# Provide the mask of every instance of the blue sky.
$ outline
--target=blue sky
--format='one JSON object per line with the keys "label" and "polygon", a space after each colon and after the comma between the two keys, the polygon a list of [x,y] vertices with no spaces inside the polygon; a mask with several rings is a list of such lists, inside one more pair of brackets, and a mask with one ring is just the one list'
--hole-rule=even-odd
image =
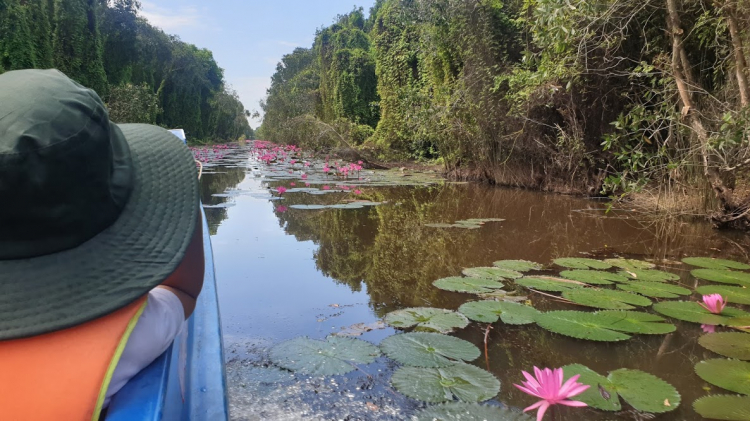
{"label": "blue sky", "polygon": [[[153,24],[168,33],[178,35],[182,40],[212,51],[217,62],[225,71],[225,80],[236,90],[247,109],[261,111],[259,104],[270,84],[270,78],[282,56],[297,47],[309,48],[313,42],[315,30],[332,23],[336,15],[351,11],[355,5],[364,7],[367,14],[376,0],[286,0],[281,2],[254,0],[216,0],[208,1],[178,0],[142,0],[141,14]],[[260,121],[254,120],[250,124],[256,128]]]}

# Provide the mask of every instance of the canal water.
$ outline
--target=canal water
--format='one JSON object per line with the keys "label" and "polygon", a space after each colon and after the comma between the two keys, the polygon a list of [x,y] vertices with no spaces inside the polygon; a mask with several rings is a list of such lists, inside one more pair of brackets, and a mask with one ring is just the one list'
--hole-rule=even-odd
{"label": "canal water", "polygon": [[[205,167],[201,182],[202,196],[211,231],[226,352],[231,417],[235,420],[405,420],[426,404],[402,396],[388,384],[395,365],[384,357],[347,375],[322,378],[309,377],[280,369],[269,361],[269,349],[280,342],[302,336],[321,340],[332,334],[362,339],[376,344],[397,331],[382,324],[382,318],[391,311],[412,307],[436,307],[454,310],[475,296],[444,291],[431,285],[435,279],[460,275],[463,268],[491,266],[495,260],[524,259],[548,265],[557,257],[632,258],[656,261],[662,269],[682,275],[681,283],[692,289],[695,285],[681,259],[692,255],[725,257],[747,262],[750,243],[742,233],[716,231],[706,221],[655,221],[628,209],[607,212],[607,202],[514,189],[439,181],[436,174],[395,174],[390,178],[417,179],[430,183],[374,183],[338,193],[314,196],[302,192],[278,194],[270,189],[302,187],[306,180],[269,174],[248,147],[230,149]],[[602,374],[621,368],[641,369],[674,384],[683,397],[679,409],[656,417],[665,420],[701,420],[691,407],[695,399],[721,390],[702,381],[692,369],[700,360],[718,357],[698,345],[701,325],[677,322],[678,331],[668,335],[638,335],[627,341],[608,343],[579,340],[552,333],[535,325],[515,326],[495,322],[488,338],[486,359],[484,355],[485,324],[472,323],[452,334],[476,344],[484,354],[472,364],[490,370],[501,382],[501,391],[490,404],[522,409],[536,401],[511,385],[522,381],[521,370],[581,363]],[[611,413],[585,408],[565,408],[555,415],[561,420],[635,420],[651,418],[624,407],[622,412]],[[357,208],[295,209],[294,204],[341,203],[352,198],[381,204]],[[503,222],[488,222],[478,229],[436,228],[425,224],[448,223],[472,218],[503,218]],[[586,308],[558,303],[543,294],[531,294],[527,297],[539,310],[556,309],[582,310]],[[364,169],[358,178],[373,178],[377,175]]]}

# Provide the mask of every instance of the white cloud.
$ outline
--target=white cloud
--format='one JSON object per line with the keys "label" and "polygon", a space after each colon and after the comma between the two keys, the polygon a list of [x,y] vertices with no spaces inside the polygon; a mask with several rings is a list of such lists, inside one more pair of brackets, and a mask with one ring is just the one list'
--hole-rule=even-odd
{"label": "white cloud", "polygon": [[206,27],[204,16],[198,8],[194,6],[182,6],[177,10],[173,10],[163,7],[157,5],[148,1],[141,1],[142,7],[140,11],[140,15],[147,19],[153,25],[167,32],[190,27],[195,28],[201,28]]}
{"label": "white cloud", "polygon": [[[269,77],[240,77],[232,79],[232,86],[237,92],[245,108],[252,112],[257,111],[262,113],[262,110],[259,104],[260,100],[265,98],[267,90],[270,86],[271,81]],[[251,126],[256,127],[260,124],[260,120],[250,119]]]}

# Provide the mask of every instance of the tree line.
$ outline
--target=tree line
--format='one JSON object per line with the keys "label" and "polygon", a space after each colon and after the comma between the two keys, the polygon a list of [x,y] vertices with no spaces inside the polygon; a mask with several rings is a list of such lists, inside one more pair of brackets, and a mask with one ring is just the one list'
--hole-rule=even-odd
{"label": "tree line", "polygon": [[749,51],[750,0],[378,0],[367,16],[361,8],[337,17],[332,25],[318,30],[312,48],[298,48],[281,59],[262,107],[266,111],[260,134],[269,140],[303,142],[324,148],[344,142],[378,154],[382,158],[439,160],[453,176],[545,190],[620,197],[649,190],[679,201],[689,197],[720,226],[748,226],[750,210],[750,88],[747,65]]}
{"label": "tree line", "polygon": [[223,73],[210,51],[182,41],[177,37],[163,32],[138,15],[140,5],[137,0],[0,0],[0,72],[30,68],[56,68],[83,85],[95,90],[106,103],[112,120],[118,123],[142,123],[157,124],[167,128],[183,128],[191,141],[215,142],[251,138],[254,134],[247,121],[249,113],[239,100],[237,93],[226,84]]}

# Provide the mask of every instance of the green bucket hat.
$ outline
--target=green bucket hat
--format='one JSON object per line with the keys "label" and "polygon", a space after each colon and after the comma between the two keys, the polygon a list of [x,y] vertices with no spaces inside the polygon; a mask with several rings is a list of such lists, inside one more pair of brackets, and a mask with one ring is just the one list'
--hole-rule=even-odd
{"label": "green bucket hat", "polygon": [[191,152],[178,138],[162,128],[140,124],[117,125],[110,122],[104,105],[96,93],[74,82],[57,70],[21,70],[0,74],[0,340],[28,337],[74,326],[111,313],[131,303],[165,280],[181,262],[196,226],[199,209],[199,193],[197,172]]}

